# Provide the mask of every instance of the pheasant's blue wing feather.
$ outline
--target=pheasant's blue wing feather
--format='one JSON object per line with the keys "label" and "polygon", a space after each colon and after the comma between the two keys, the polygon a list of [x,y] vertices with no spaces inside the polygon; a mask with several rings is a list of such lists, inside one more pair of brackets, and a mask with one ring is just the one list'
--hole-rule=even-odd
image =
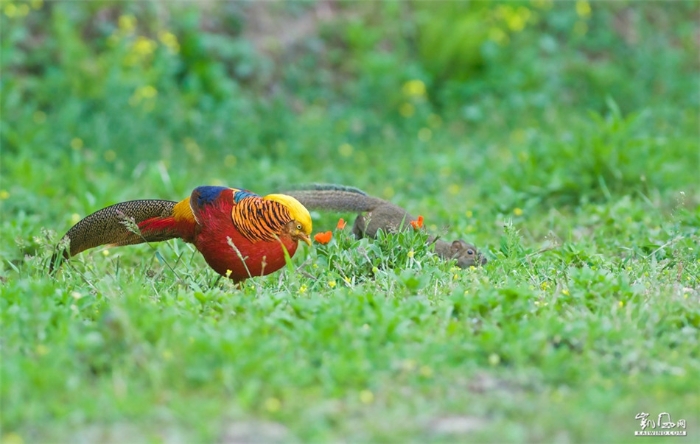
{"label": "pheasant's blue wing feather", "polygon": [[236,204],[240,202],[243,199],[250,197],[260,197],[260,196],[248,190],[240,189],[236,189],[238,190],[234,190],[234,201]]}
{"label": "pheasant's blue wing feather", "polygon": [[190,203],[192,206],[193,210],[201,208],[212,203],[220,196],[223,191],[231,189],[230,188],[219,186],[201,186],[194,189],[191,195]]}
{"label": "pheasant's blue wing feather", "polygon": [[197,216],[208,209],[221,198],[228,199],[232,199],[234,205],[239,203],[243,199],[251,197],[259,197],[258,195],[248,190],[217,186],[201,186],[194,189],[190,198],[190,207],[194,215]]}

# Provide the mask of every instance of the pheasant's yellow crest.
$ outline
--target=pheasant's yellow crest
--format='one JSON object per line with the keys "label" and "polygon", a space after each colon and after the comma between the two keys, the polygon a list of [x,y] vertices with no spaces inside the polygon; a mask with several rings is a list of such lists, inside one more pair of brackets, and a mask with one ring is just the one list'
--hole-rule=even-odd
{"label": "pheasant's yellow crest", "polygon": [[312,230],[312,222],[311,217],[307,209],[296,199],[290,196],[282,194],[271,194],[264,197],[263,199],[278,202],[284,205],[288,208],[293,219],[299,222],[302,226],[302,232],[309,236]]}

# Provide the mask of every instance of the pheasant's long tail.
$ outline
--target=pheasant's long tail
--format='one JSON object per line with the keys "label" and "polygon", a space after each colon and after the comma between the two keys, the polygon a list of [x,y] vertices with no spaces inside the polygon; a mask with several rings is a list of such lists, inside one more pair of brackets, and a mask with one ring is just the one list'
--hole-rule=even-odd
{"label": "pheasant's long tail", "polygon": [[173,216],[173,210],[177,202],[165,200],[148,199],[150,200],[137,200],[119,203],[93,213],[81,220],[66,233],[63,238],[69,240],[69,247],[62,249],[58,248],[51,260],[49,267],[52,273],[55,266],[64,258],[68,258],[88,249],[103,245],[122,246],[150,242],[163,241],[181,236],[177,229]]}

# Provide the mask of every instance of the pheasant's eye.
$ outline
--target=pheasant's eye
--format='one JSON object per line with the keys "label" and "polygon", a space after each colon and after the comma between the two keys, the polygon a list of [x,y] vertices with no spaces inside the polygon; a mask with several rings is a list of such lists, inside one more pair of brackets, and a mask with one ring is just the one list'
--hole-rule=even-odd
{"label": "pheasant's eye", "polygon": [[467,254],[472,255],[474,254],[474,250],[470,249],[468,249],[467,252]]}
{"label": "pheasant's eye", "polygon": [[302,228],[303,227],[299,224],[297,224],[296,228],[298,229],[296,230],[301,230]]}

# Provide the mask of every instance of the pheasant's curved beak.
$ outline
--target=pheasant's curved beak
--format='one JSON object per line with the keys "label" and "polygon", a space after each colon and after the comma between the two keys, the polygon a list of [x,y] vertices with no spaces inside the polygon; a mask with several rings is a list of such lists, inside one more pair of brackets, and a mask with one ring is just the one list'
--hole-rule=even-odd
{"label": "pheasant's curved beak", "polygon": [[307,245],[311,246],[312,244],[310,239],[308,235],[302,232],[299,232],[298,235],[297,235],[300,240],[304,241]]}

